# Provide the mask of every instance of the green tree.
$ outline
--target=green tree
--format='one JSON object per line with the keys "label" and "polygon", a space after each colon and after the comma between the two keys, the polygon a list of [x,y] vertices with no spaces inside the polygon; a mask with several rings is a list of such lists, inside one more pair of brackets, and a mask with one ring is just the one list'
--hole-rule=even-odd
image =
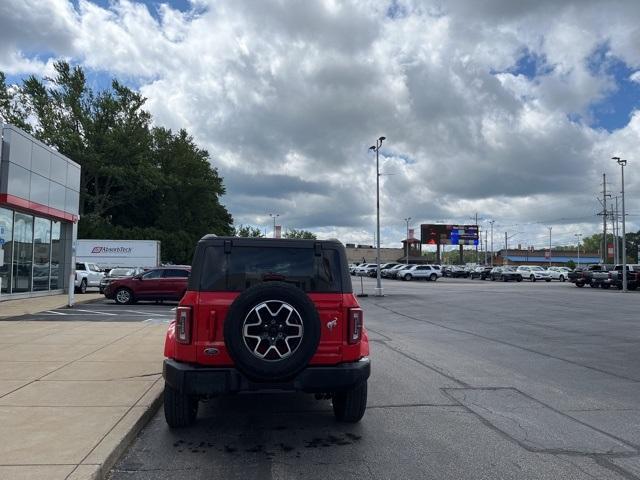
{"label": "green tree", "polygon": [[575,269],[576,267],[576,263],[572,260],[571,259],[567,262],[566,266],[571,269]]}
{"label": "green tree", "polygon": [[31,132],[31,126],[27,121],[28,115],[28,111],[23,102],[21,90],[18,86],[6,86],[6,77],[4,73],[0,71],[0,122],[12,124],[28,132]]}
{"label": "green tree", "polygon": [[264,237],[263,233],[258,227],[254,227],[250,225],[241,225],[234,229],[233,235],[239,237],[250,237],[255,238],[260,237]]}
{"label": "green tree", "polygon": [[225,191],[222,179],[211,163],[210,153],[198,147],[185,130],[176,132],[160,127],[152,127],[151,115],[144,110],[145,98],[114,79],[109,89],[95,92],[87,86],[84,71],[79,67],[72,67],[66,62],[56,62],[54,77],[43,80],[31,75],[21,86],[7,87],[4,74],[0,74],[0,114],[4,120],[26,129],[82,166],[81,180],[79,238],[156,239],[161,240],[163,260],[179,263],[189,263],[197,240],[207,233],[227,235],[232,234],[232,217],[219,200]]}
{"label": "green tree", "polygon": [[284,233],[283,237],[289,239],[317,239],[317,236],[313,233],[309,231],[303,230],[291,229]]}

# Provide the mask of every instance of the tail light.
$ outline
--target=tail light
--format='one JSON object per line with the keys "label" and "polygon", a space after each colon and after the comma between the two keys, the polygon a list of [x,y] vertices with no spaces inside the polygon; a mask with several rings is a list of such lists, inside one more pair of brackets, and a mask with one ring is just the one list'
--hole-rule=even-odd
{"label": "tail light", "polygon": [[192,323],[192,308],[190,307],[181,306],[176,309],[176,339],[179,343],[188,344],[191,342]]}
{"label": "tail light", "polygon": [[348,337],[348,344],[354,344],[359,342],[361,338],[363,325],[363,313],[362,309],[358,308],[349,308]]}

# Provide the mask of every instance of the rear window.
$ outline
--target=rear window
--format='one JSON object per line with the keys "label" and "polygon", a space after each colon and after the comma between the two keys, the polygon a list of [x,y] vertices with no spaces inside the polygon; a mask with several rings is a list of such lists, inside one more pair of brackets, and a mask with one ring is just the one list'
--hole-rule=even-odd
{"label": "rear window", "polygon": [[200,285],[200,291],[242,291],[256,284],[266,281],[281,281],[293,284],[307,292],[338,293],[342,291],[339,253],[335,250],[322,250],[321,255],[316,256],[313,249],[295,248],[233,247],[230,253],[225,254],[223,247],[206,247]]}

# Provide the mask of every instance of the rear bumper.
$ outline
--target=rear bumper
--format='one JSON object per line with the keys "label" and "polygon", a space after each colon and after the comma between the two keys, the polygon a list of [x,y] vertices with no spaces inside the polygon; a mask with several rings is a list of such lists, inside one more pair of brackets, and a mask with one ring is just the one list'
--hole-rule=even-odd
{"label": "rear bumper", "polygon": [[163,376],[167,384],[181,392],[192,395],[216,395],[248,391],[280,390],[285,391],[298,391],[312,393],[327,393],[348,390],[367,380],[370,375],[370,361],[368,357],[364,357],[356,362],[346,363],[330,366],[308,367],[292,379],[282,382],[257,382],[249,379],[236,369],[232,368],[219,368],[203,367],[176,361],[171,359],[165,359],[163,367]]}

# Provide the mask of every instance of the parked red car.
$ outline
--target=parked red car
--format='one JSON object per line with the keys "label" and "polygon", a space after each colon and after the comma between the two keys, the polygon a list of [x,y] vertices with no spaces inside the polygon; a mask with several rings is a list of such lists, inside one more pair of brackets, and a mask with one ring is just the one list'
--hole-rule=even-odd
{"label": "parked red car", "polygon": [[179,301],[187,289],[191,266],[171,266],[152,269],[135,276],[113,280],[103,289],[106,298],[115,300],[117,304],[130,304],[144,300],[170,300]]}

